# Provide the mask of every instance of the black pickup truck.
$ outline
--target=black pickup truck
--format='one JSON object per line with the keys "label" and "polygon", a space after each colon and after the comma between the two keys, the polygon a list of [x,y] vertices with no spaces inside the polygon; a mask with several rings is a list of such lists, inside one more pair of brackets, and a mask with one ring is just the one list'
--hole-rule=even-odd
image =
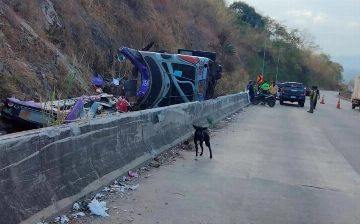
{"label": "black pickup truck", "polygon": [[304,107],[305,101],[305,94],[304,88],[302,83],[294,82],[284,82],[281,90],[279,98],[280,104],[282,105],[284,101],[297,102],[300,107]]}

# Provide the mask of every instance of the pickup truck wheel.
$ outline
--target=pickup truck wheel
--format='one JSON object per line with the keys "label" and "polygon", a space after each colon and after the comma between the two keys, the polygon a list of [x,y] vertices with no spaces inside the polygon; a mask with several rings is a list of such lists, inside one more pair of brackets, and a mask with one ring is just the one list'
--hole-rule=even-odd
{"label": "pickup truck wheel", "polygon": [[304,107],[304,102],[298,102],[298,104],[300,107]]}
{"label": "pickup truck wheel", "polygon": [[280,105],[283,105],[283,100],[280,100]]}
{"label": "pickup truck wheel", "polygon": [[356,105],[354,104],[352,104],[352,109],[355,109]]}

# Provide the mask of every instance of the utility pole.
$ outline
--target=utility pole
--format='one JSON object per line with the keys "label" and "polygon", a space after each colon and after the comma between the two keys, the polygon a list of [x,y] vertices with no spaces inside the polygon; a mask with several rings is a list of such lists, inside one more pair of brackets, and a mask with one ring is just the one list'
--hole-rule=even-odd
{"label": "utility pole", "polygon": [[262,71],[263,81],[264,79],[264,65],[265,59],[266,45],[266,39],[265,37],[264,44],[264,49],[263,60]]}
{"label": "utility pole", "polygon": [[278,81],[277,76],[278,78],[278,72],[279,58],[279,53],[280,49],[278,52],[277,65],[276,77],[275,81],[276,79],[276,83]]}

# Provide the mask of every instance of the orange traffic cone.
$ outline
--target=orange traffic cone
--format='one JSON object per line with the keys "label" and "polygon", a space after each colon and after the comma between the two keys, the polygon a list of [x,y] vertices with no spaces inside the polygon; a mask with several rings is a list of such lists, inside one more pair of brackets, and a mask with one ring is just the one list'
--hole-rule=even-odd
{"label": "orange traffic cone", "polygon": [[340,100],[339,98],[336,108],[339,109],[340,109]]}
{"label": "orange traffic cone", "polygon": [[325,104],[324,99],[324,94],[320,103],[321,104]]}

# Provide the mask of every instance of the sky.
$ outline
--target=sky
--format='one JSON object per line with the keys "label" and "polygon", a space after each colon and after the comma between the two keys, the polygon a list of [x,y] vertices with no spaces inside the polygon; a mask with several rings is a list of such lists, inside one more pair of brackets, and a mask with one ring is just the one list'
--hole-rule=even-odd
{"label": "sky", "polygon": [[[255,8],[256,12],[270,17],[292,29],[298,29],[311,34],[313,42],[319,45],[323,53],[329,54],[331,57],[340,56],[360,56],[360,0],[242,0],[242,1]],[[226,0],[229,5],[235,0]]]}

